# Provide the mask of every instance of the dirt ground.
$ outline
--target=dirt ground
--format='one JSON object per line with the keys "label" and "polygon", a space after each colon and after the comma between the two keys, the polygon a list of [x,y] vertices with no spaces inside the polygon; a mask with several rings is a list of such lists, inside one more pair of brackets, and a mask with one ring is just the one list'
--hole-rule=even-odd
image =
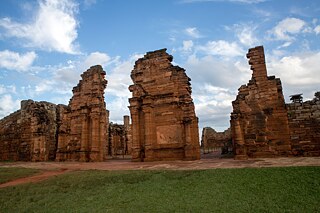
{"label": "dirt ground", "polygon": [[235,160],[231,158],[220,158],[214,157],[210,158],[207,154],[203,159],[194,161],[169,161],[147,162],[131,162],[130,159],[125,159],[109,160],[105,162],[0,162],[0,167],[18,167],[38,169],[42,171],[34,176],[19,179],[9,182],[0,185],[0,188],[31,182],[38,182],[67,172],[79,170],[161,170],[165,169],[170,170],[200,170],[205,169],[228,168],[244,168],[277,167],[300,166],[320,166],[320,157],[298,157],[276,158],[261,158],[245,160]]}

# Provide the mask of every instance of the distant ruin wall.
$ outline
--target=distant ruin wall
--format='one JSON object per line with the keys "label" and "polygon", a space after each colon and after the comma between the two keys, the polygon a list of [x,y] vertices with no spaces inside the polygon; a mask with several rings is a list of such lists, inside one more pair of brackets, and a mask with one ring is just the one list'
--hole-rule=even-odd
{"label": "distant ruin wall", "polygon": [[130,117],[128,116],[124,116],[124,123],[123,125],[110,123],[109,125],[108,138],[108,155],[114,157],[118,155],[131,155],[132,144],[131,135],[131,126],[129,122]]}
{"label": "distant ruin wall", "polygon": [[202,131],[201,143],[201,147],[203,151],[203,153],[208,153],[212,151],[218,151],[216,150],[223,151],[222,148],[228,148],[232,149],[232,144],[230,143],[232,139],[231,134],[231,129],[229,128],[223,132],[217,132],[213,129],[209,127],[204,127]]}
{"label": "distant ruin wall", "polygon": [[186,74],[184,69],[171,64],[173,57],[166,52],[166,48],[152,52],[148,52],[144,57],[137,60],[131,74],[133,82],[129,89],[132,93],[132,98],[129,99],[132,122],[132,161],[174,160],[183,159],[190,160],[200,159],[200,152],[198,126],[198,119],[195,114],[193,101],[191,97],[191,92],[190,79]]}
{"label": "distant ruin wall", "polygon": [[56,155],[55,154],[57,143],[57,122],[58,117],[57,110],[57,106],[54,104],[46,102],[37,102],[30,100],[21,101],[21,109],[0,120],[0,160],[5,161],[43,161],[54,160]]}
{"label": "distant ruin wall", "polygon": [[263,46],[253,48],[249,49],[247,56],[253,72],[252,77],[248,84],[240,87],[236,100],[232,102],[233,108],[231,115],[231,124],[233,144],[235,159],[245,159],[249,157],[265,157],[288,156],[319,156],[319,146],[320,142],[319,137],[319,100],[317,99],[308,102],[300,103],[285,104],[282,91],[281,80],[272,76],[267,76],[267,72],[265,64],[265,59]]}

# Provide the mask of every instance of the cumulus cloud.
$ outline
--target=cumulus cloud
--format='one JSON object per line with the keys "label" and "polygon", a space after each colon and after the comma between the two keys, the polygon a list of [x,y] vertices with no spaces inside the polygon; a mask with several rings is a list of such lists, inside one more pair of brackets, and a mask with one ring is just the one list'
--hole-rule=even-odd
{"label": "cumulus cloud", "polygon": [[97,64],[104,66],[108,64],[110,62],[111,58],[110,56],[105,53],[97,52],[92,52],[94,53],[90,53],[86,59],[85,58],[84,67],[88,68],[94,65],[98,65]]}
{"label": "cumulus cloud", "polygon": [[182,52],[191,52],[194,45],[192,40],[185,40],[187,41],[183,41],[183,47],[181,48]]}
{"label": "cumulus cloud", "polygon": [[74,43],[77,37],[77,28],[78,24],[75,15],[78,9],[78,5],[71,0],[39,0],[39,5],[31,22],[27,23],[21,23],[13,21],[8,17],[0,19],[0,28],[5,29],[5,36],[10,37],[15,37],[23,40],[23,44],[29,47],[34,47],[50,51],[55,51],[74,54],[78,52],[77,47]]}
{"label": "cumulus cloud", "polygon": [[281,78],[283,85],[285,96],[288,100],[288,96],[297,93],[304,93],[304,97],[308,99],[312,98],[316,88],[319,90],[320,80],[320,75],[319,71],[320,63],[320,52],[314,52],[312,53],[294,54],[280,57],[282,58],[271,58],[270,62],[271,63],[267,64],[269,69],[269,73],[276,74],[276,76]]}
{"label": "cumulus cloud", "polygon": [[216,41],[210,41],[203,45],[198,46],[198,50],[204,52],[205,54],[212,55],[218,55],[226,57],[230,57],[243,56],[245,53],[241,46],[240,46],[235,42],[230,42],[223,40],[220,40]]}
{"label": "cumulus cloud", "polygon": [[192,96],[194,100],[196,112],[199,119],[199,127],[210,126],[219,131],[222,131],[229,127],[229,120],[231,109],[232,111],[231,102],[235,99],[238,87],[243,84],[247,83],[251,76],[251,72],[245,58],[237,58],[219,57],[211,55],[206,55],[201,57],[194,54],[189,56],[185,64],[181,65],[186,69],[187,74],[192,80]]}
{"label": "cumulus cloud", "polygon": [[206,126],[210,126],[219,131],[223,131],[229,127],[230,114],[232,110],[232,102],[235,98],[236,94],[228,89],[214,86],[210,84],[205,84],[203,85],[198,85],[197,89],[193,93],[192,95],[194,98],[196,113],[199,118],[199,125],[200,129]]}
{"label": "cumulus cloud", "polygon": [[189,36],[193,38],[199,38],[201,37],[200,33],[196,27],[190,27],[185,29],[185,33]]}
{"label": "cumulus cloud", "polygon": [[296,18],[285,18],[276,25],[269,33],[270,34],[272,39],[279,40],[291,41],[294,40],[294,35],[302,32],[306,29],[308,29],[307,27],[307,23],[304,21],[300,19]]}
{"label": "cumulus cloud", "polygon": [[19,109],[20,107],[20,100],[13,100],[12,96],[8,94],[4,94],[6,95],[0,95],[0,118],[2,118]]}
{"label": "cumulus cloud", "polygon": [[252,47],[258,45],[258,40],[255,35],[254,31],[256,30],[256,26],[255,26],[252,24],[235,24],[231,29],[235,31],[236,33],[236,35],[239,40],[241,44],[247,47]]}
{"label": "cumulus cloud", "polygon": [[15,52],[7,50],[3,50],[5,51],[0,51],[0,67],[3,68],[10,70],[25,71],[27,71],[33,63],[37,56],[38,55],[34,52],[28,52],[24,54],[22,54]]}
{"label": "cumulus cloud", "polygon": [[131,97],[131,93],[128,89],[129,85],[133,84],[130,75],[132,70],[134,66],[135,61],[144,56],[141,54],[134,54],[125,60],[121,60],[118,56],[114,63],[107,71],[107,76],[108,84],[105,92],[105,97],[107,105],[107,108],[110,112],[110,121],[121,123],[123,119],[123,115],[130,115],[128,107],[129,103],[127,99]]}

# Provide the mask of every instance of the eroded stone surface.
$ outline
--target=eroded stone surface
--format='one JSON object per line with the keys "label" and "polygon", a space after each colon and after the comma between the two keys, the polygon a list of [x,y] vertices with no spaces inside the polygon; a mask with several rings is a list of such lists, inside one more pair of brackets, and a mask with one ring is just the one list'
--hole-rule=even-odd
{"label": "eroded stone surface", "polygon": [[272,76],[267,76],[263,46],[253,48],[249,49],[247,56],[253,72],[252,77],[248,84],[240,87],[236,100],[232,102],[233,107],[233,111],[231,114],[231,125],[235,155],[235,159],[244,159],[248,157],[259,157],[282,156],[286,156],[291,155],[291,147],[287,111],[282,91],[281,80]]}
{"label": "eroded stone surface", "polygon": [[59,106],[58,110],[60,115],[58,135],[58,146],[56,160],[61,161],[67,160],[76,161],[102,161],[106,158],[107,148],[107,139],[108,115],[104,99],[104,89],[106,88],[107,82],[104,77],[106,73],[99,64],[98,66],[93,66],[81,75],[82,79],[77,86],[73,88],[73,96],[70,101],[68,106]]}
{"label": "eroded stone surface", "polygon": [[193,101],[191,97],[191,92],[190,79],[186,74],[184,69],[171,64],[173,57],[166,52],[166,49],[156,51],[147,53],[144,57],[137,60],[131,74],[133,82],[129,89],[132,93],[132,98],[129,99],[132,122],[132,157],[133,161],[173,160],[180,159],[194,160],[200,158],[198,123],[198,119],[195,114]]}

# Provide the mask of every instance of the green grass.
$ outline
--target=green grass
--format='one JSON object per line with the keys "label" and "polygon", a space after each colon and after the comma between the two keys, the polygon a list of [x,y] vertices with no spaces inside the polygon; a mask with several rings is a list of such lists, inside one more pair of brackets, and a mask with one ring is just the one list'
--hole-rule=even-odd
{"label": "green grass", "polygon": [[0,167],[0,184],[15,179],[32,175],[40,171],[37,170],[35,169],[22,168],[18,167],[14,168],[6,168]]}
{"label": "green grass", "polygon": [[80,171],[64,174],[43,182],[0,189],[0,212],[320,212],[320,167],[290,167],[288,168],[267,168],[223,169],[193,171]]}

